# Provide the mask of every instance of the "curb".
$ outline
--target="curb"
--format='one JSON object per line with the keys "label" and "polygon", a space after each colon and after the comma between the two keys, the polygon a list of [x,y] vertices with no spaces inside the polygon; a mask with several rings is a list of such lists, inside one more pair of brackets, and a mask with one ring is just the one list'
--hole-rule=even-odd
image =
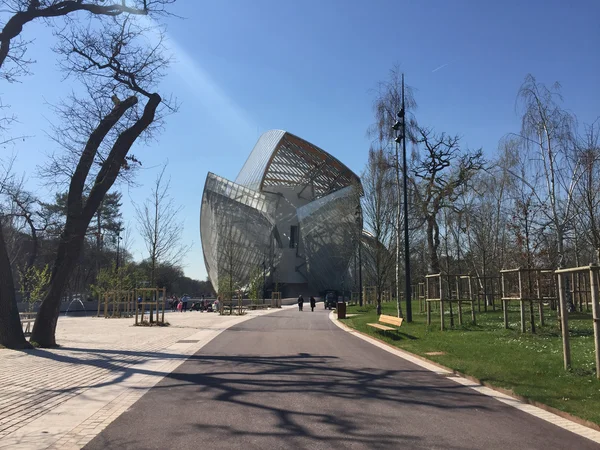
{"label": "curb", "polygon": [[406,355],[410,359],[417,359],[429,365],[435,366],[445,372],[461,377],[478,385],[489,389],[504,395],[524,404],[533,406],[579,425],[600,433],[600,425],[594,423],[547,405],[520,395],[516,394],[511,390],[497,387],[491,384],[438,363],[422,356],[394,346],[376,337],[350,327],[342,322],[334,316],[333,310],[329,316],[330,320],[341,329],[367,341],[371,340],[375,341],[393,351],[392,353],[397,353]]}

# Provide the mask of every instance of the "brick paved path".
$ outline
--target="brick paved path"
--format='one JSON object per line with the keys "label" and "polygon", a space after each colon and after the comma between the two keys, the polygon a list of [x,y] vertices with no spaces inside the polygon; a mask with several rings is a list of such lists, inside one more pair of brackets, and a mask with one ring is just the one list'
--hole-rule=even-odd
{"label": "brick paved path", "polygon": [[158,328],[132,327],[132,319],[105,319],[85,317],[60,318],[57,331],[57,341],[62,346],[56,349],[21,352],[0,349],[0,449],[81,448],[161,379],[223,330],[233,325],[271,311],[259,311],[240,317],[195,312],[166,314],[166,319],[171,323],[170,327]]}

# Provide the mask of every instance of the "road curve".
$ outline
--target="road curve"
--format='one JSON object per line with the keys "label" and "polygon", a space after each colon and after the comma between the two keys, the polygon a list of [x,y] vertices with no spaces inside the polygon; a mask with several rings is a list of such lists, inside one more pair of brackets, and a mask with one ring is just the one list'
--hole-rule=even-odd
{"label": "road curve", "polygon": [[349,448],[442,449],[598,449],[597,444],[511,407],[397,357],[347,333],[331,323],[320,303],[315,311],[290,309],[249,320],[222,333],[152,389],[87,445],[87,449],[246,449],[300,448],[321,449]]}

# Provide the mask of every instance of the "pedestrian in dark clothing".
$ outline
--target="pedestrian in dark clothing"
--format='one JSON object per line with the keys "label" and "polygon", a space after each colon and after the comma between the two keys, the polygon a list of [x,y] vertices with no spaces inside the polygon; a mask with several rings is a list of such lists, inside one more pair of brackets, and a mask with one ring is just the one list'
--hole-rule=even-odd
{"label": "pedestrian in dark clothing", "polygon": [[303,306],[304,300],[301,294],[300,294],[297,301],[298,303],[299,311],[301,311],[303,310]]}
{"label": "pedestrian in dark clothing", "polygon": [[314,309],[316,305],[316,301],[314,297],[312,295],[310,298],[310,303],[311,311],[315,312],[314,311]]}

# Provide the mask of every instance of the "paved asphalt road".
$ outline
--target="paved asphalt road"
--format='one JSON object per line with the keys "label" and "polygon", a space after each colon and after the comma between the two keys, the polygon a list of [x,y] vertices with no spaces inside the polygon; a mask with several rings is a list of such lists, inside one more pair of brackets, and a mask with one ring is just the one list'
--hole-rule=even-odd
{"label": "paved asphalt road", "polygon": [[597,444],[506,405],[403,360],[346,333],[330,322],[320,303],[314,314],[305,306],[304,313],[291,308],[245,322],[222,333],[144,396],[87,445],[88,449],[206,449],[343,448],[448,449],[598,449]]}

